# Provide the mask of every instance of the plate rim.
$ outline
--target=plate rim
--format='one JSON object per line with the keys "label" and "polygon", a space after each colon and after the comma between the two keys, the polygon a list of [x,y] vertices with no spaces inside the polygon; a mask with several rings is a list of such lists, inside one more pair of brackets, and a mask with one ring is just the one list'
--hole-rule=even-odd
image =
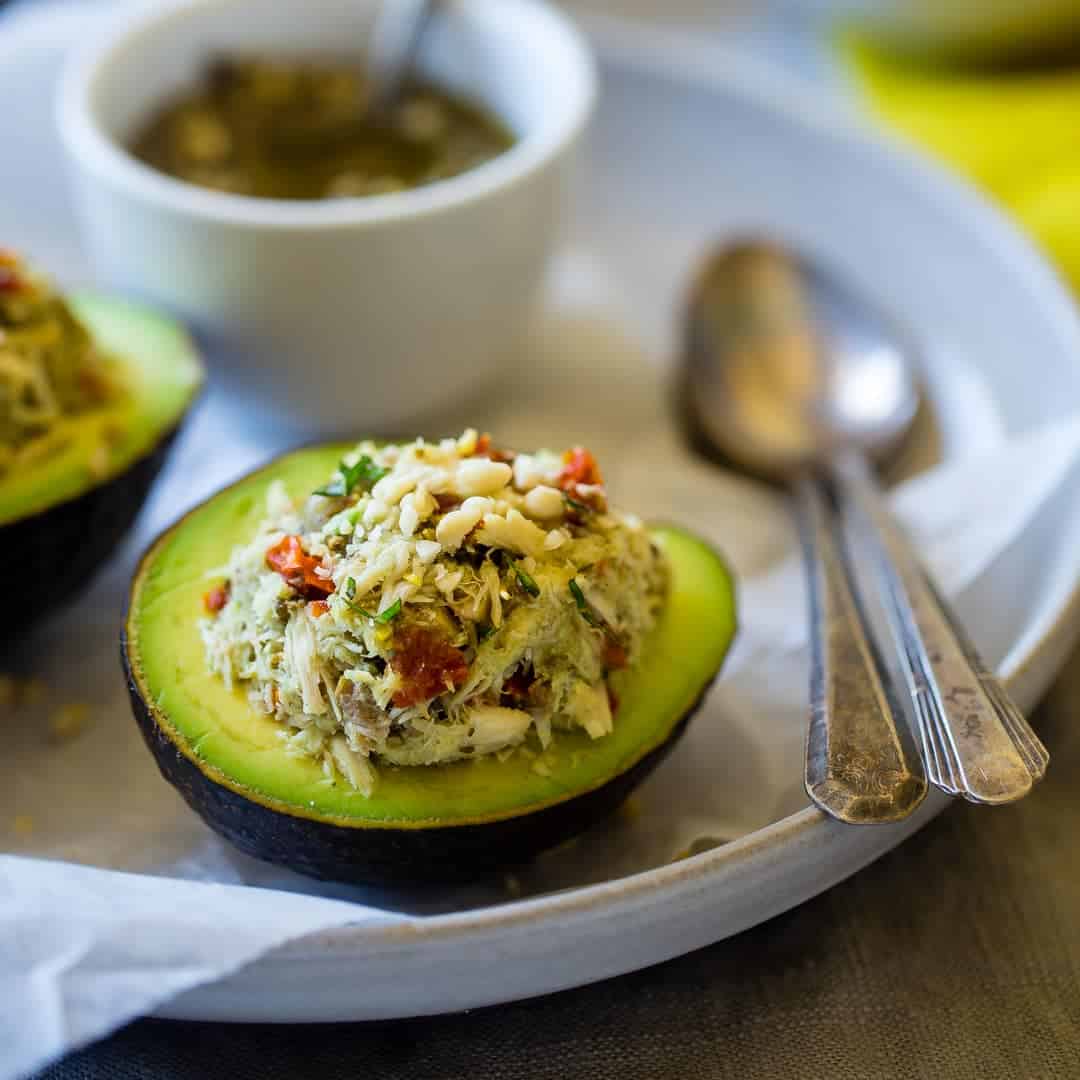
{"label": "plate rim", "polygon": [[[968,183],[894,135],[885,133],[826,99],[800,94],[801,81],[723,41],[704,43],[686,33],[633,24],[612,16],[579,17],[597,53],[600,69],[614,67],[639,71],[668,83],[741,98],[821,137],[850,144],[889,161],[944,209],[978,227],[983,242],[1020,277],[1027,277],[1060,341],[1073,340],[1073,351],[1080,356],[1080,315],[1060,277],[1017,226]],[[600,910],[631,909],[685,891],[716,877],[732,865],[814,843],[834,827],[818,809],[809,806],[724,845],[689,858],[600,883],[462,912],[404,917],[392,923],[352,923],[300,937],[242,967],[227,979],[252,978],[260,967],[280,963],[295,965],[324,960],[328,952],[350,960],[376,943],[388,948],[406,943],[413,949],[454,938],[464,944],[481,935],[506,934],[527,926],[534,933],[549,925]],[[1080,584],[1079,580],[1029,628],[1024,640],[1015,640],[1000,667],[1010,687],[1042,682],[1080,632]],[[90,19],[86,9],[63,6],[12,12],[0,19],[6,31],[0,45],[0,64],[26,46],[64,40]],[[916,831],[949,804],[935,793],[917,815],[836,880],[875,859]],[[212,1010],[198,1006],[199,994],[222,980],[195,987],[155,1011],[153,1015],[189,1019],[221,1019]]]}

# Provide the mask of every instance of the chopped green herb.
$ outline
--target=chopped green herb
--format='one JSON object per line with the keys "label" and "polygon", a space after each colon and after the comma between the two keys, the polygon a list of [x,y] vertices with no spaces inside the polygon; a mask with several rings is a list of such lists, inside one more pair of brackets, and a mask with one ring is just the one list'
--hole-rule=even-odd
{"label": "chopped green herb", "polygon": [[375,621],[381,624],[387,624],[393,621],[402,612],[403,606],[401,599],[399,598],[389,607],[375,617]]}
{"label": "chopped green herb", "polygon": [[511,560],[510,565],[514,572],[519,583],[526,593],[535,598],[540,596],[540,589],[536,581],[515,562]]}
{"label": "chopped green herb", "polygon": [[378,624],[385,625],[390,623],[401,614],[403,607],[402,602],[399,598],[389,607],[380,613],[374,613],[354,603],[348,603],[349,608],[364,617]]}
{"label": "chopped green herb", "polygon": [[576,580],[572,578],[569,583],[569,588],[578,610],[589,625],[595,628],[604,629],[606,624],[593,609],[588,602]]}
{"label": "chopped green herb", "polygon": [[358,486],[367,492],[389,471],[379,466],[367,455],[361,455],[356,463],[350,467],[344,460],[340,464],[338,474],[324,487],[317,489],[314,494],[329,497],[345,497],[352,493]]}
{"label": "chopped green herb", "polygon": [[494,627],[489,624],[478,629],[477,634],[477,644],[481,643],[487,640],[494,632]]}
{"label": "chopped green herb", "polygon": [[617,632],[607,621],[589,602],[575,579],[570,579],[569,588],[578,610],[584,620],[589,626],[602,631],[610,641],[621,646],[622,642]]}
{"label": "chopped green herb", "polygon": [[565,502],[568,507],[578,512],[582,512],[587,513],[592,512],[593,508],[582,502],[575,499],[568,494],[564,492],[563,497]]}
{"label": "chopped green herb", "polygon": [[351,602],[354,598],[356,593],[356,583],[354,578],[350,576],[346,580],[344,584],[343,593],[346,600]]}
{"label": "chopped green herb", "polygon": [[342,475],[336,475],[329,484],[315,490],[312,494],[328,497],[343,497],[348,494],[346,483]]}

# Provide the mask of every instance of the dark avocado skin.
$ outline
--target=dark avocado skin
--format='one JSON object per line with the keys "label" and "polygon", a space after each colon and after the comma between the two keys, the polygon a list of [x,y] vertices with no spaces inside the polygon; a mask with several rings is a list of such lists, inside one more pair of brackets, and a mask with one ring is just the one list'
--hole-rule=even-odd
{"label": "dark avocado skin", "polygon": [[0,527],[0,564],[6,568],[6,590],[12,612],[17,613],[0,637],[0,647],[9,644],[41,618],[74,599],[89,585],[97,572],[118,547],[135,520],[183,424],[183,419],[161,437],[153,450],[138,459],[124,471],[76,497]]}
{"label": "dark avocado skin", "polygon": [[479,824],[410,828],[344,827],[291,814],[286,807],[275,811],[212,780],[163,733],[131,673],[126,636],[121,640],[121,654],[134,713],[146,743],[163,776],[214,831],[248,855],[323,880],[385,886],[459,881],[478,878],[491,871],[522,863],[580,833],[611,814],[671,751],[705,698],[708,686],[663,742],[628,769],[594,789],[545,808]]}

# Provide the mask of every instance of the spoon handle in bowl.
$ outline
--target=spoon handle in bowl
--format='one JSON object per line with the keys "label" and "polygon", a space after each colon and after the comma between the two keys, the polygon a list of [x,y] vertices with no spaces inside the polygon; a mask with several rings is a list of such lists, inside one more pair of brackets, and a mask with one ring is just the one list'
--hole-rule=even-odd
{"label": "spoon handle in bowl", "polygon": [[421,43],[441,0],[382,0],[377,9],[375,21],[367,51],[367,73],[372,82],[371,107],[372,115],[378,116],[385,113],[394,103],[414,67]]}
{"label": "spoon handle in bowl", "polygon": [[864,459],[850,454],[835,461],[832,473],[842,510],[851,527],[846,531],[850,540],[867,545],[911,697],[929,778],[936,786],[974,802],[993,804],[1006,803],[1023,797],[1044,774],[1050,756],[1000,682],[983,662],[960,623],[922,565],[907,536],[891,514]]}
{"label": "spoon handle in bowl", "polygon": [[793,483],[809,592],[811,672],[811,706],[807,742],[805,785],[811,800],[828,815],[850,824],[869,824],[899,821],[911,814],[926,794],[927,785],[919,757],[904,726],[888,676],[875,651],[839,539],[837,525],[822,482],[815,474],[803,473]]}

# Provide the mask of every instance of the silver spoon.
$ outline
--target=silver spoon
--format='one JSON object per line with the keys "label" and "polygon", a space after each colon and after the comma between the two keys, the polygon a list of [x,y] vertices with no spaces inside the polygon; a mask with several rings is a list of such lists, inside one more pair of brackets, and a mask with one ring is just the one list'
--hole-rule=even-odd
{"label": "silver spoon", "polygon": [[[822,397],[825,374],[814,336],[808,334],[802,291],[794,286],[784,254],[766,245],[742,245],[722,251],[705,265],[693,289],[687,314],[682,389],[686,416],[700,444],[750,474],[787,483],[796,501],[807,578],[810,619],[811,685],[805,780],[808,795],[825,813],[850,824],[888,823],[908,817],[925,797],[927,785],[919,754],[903,722],[892,682],[875,649],[842,546],[819,465],[830,457],[817,424],[807,423]],[[891,444],[914,415],[916,402],[904,400],[897,416],[873,441]]]}
{"label": "silver spoon", "polygon": [[417,56],[426,31],[441,0],[384,0],[379,6],[367,51],[366,74],[372,85],[367,114],[375,118],[385,115],[397,101],[409,76],[414,69]]}
{"label": "silver spoon", "polygon": [[[1044,773],[1048,759],[1045,749],[971,646],[880,498],[865,455],[883,456],[895,448],[915,417],[919,399],[907,349],[896,331],[824,272],[774,245],[754,243],[722,251],[704,270],[691,305],[686,363],[687,403],[699,433],[730,459],[757,473],[792,478],[802,511],[804,544],[811,585],[812,711],[807,750],[806,788],[816,803],[835,816],[852,821],[848,808],[879,787],[892,793],[894,818],[905,816],[917,805],[922,773],[895,705],[888,675],[875,652],[850,566],[829,520],[819,476],[827,472],[835,486],[851,539],[869,550],[898,646],[899,660],[913,705],[914,724],[927,775],[937,786],[977,802],[998,803],[1021,798]],[[857,686],[870,680],[874,708]]]}

